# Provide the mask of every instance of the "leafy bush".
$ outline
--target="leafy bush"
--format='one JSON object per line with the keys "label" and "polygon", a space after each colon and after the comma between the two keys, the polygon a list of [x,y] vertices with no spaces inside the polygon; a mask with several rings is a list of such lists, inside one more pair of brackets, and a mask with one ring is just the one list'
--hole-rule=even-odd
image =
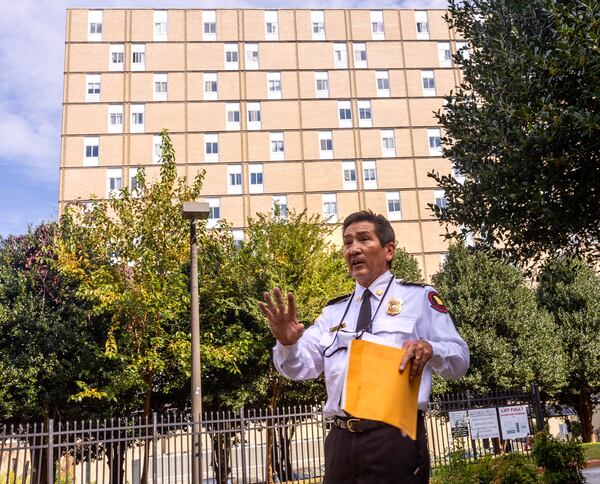
{"label": "leafy bush", "polygon": [[585,460],[583,448],[579,442],[575,441],[562,441],[553,437],[547,432],[540,432],[534,437],[532,447],[532,455],[537,465],[544,469],[543,482],[550,484],[560,484],[564,483],[577,484],[584,484],[585,480],[581,471],[585,465]]}
{"label": "leafy bush", "polygon": [[494,461],[491,469],[493,477],[491,481],[484,481],[480,479],[480,482],[490,482],[493,484],[534,484],[539,482],[539,476],[536,467],[529,456],[516,453],[509,453],[502,456]]}

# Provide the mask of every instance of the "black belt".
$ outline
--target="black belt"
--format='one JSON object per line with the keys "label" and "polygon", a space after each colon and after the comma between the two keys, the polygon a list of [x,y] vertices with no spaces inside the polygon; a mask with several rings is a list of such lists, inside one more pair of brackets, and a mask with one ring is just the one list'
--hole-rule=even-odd
{"label": "black belt", "polygon": [[[333,420],[334,424],[339,428],[355,433],[356,432],[362,432],[371,430],[389,425],[381,421],[349,417],[343,417],[335,416]],[[418,412],[418,418],[422,419],[424,415],[420,409]]]}

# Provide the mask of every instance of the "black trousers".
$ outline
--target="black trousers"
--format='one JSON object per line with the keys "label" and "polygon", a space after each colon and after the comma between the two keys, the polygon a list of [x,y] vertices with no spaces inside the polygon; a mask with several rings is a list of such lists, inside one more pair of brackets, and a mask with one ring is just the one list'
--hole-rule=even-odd
{"label": "black trousers", "polygon": [[416,442],[412,440],[395,427],[387,425],[363,432],[354,433],[340,428],[334,425],[325,441],[325,473],[324,484],[425,484],[429,482],[430,463],[423,415],[419,412]]}

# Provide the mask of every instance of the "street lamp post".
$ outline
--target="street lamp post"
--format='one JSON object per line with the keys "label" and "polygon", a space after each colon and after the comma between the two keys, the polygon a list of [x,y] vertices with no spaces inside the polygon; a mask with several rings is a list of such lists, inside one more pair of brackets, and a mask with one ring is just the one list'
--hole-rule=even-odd
{"label": "street lamp post", "polygon": [[201,370],[200,347],[199,295],[198,288],[198,265],[196,219],[208,219],[210,208],[207,202],[184,202],[182,210],[183,219],[190,219],[190,250],[191,272],[191,329],[192,363],[191,390],[193,431],[192,436],[193,449],[192,470],[192,483],[202,483],[202,458],[200,442],[202,411]]}

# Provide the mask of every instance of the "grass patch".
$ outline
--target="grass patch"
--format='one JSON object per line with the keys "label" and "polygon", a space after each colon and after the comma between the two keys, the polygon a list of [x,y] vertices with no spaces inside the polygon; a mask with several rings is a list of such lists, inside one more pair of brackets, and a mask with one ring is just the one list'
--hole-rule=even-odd
{"label": "grass patch", "polygon": [[584,450],[585,456],[586,461],[591,460],[600,460],[600,443],[584,443],[582,445]]}

